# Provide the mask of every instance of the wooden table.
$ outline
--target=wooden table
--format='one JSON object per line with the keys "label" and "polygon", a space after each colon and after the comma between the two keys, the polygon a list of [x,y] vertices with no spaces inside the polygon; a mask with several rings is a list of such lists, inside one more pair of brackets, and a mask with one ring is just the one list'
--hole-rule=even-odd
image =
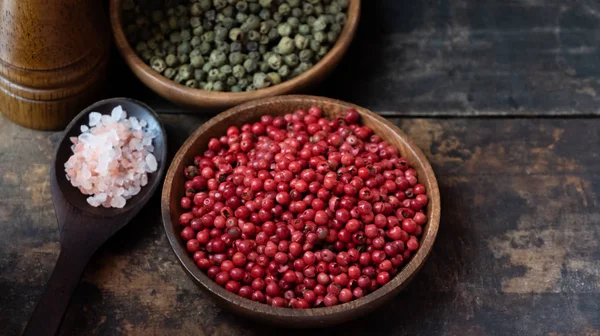
{"label": "wooden table", "polygon": [[[600,124],[597,92],[600,88],[599,51],[600,4],[594,1],[503,1],[459,0],[413,1],[383,0],[364,2],[364,14],[357,38],[341,67],[316,93],[352,101],[384,114],[411,136],[429,157],[440,184],[443,208],[440,230],[432,255],[418,276],[394,301],[370,315],[332,329],[308,331],[275,329],[241,319],[221,310],[187,278],[170,249],[160,221],[158,194],[133,222],[101,248],[90,263],[77,290],[61,330],[61,335],[307,335],[532,335],[600,335]],[[0,335],[16,335],[22,330],[42,290],[58,254],[58,234],[49,192],[49,163],[60,134],[27,130],[0,118]],[[209,117],[173,114],[182,110],[157,98],[134,79],[115,55],[111,75],[115,80],[110,95],[131,96],[145,100],[161,112],[173,153],[188,135]]]}

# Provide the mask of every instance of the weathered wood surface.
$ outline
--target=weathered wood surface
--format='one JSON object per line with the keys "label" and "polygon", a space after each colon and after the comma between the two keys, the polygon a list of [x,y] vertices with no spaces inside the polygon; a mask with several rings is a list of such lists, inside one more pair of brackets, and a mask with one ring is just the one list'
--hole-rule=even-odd
{"label": "weathered wood surface", "polygon": [[[404,0],[370,0],[362,2],[361,20],[354,42],[338,68],[315,93],[352,102],[389,116],[400,115],[426,116],[469,115],[598,115],[600,102],[600,2],[595,0],[430,0],[426,1]],[[114,92],[147,100],[152,96],[147,89],[139,90],[138,81],[131,75],[124,81],[121,75],[130,72],[125,65],[119,65],[118,82],[112,81],[122,89]],[[183,111],[159,99],[150,102],[161,112],[178,112]]]}
{"label": "weathered wood surface", "polygon": [[[439,234],[432,255],[418,276],[392,303],[361,319],[331,329],[310,331],[315,335],[600,335],[600,161],[598,147],[600,143],[600,119],[391,119],[410,135],[430,159],[440,184],[443,208]],[[241,319],[221,310],[187,278],[169,247],[159,217],[159,194],[151,202],[132,223],[114,237],[93,257],[74,296],[61,331],[62,335],[302,335],[308,332],[274,329]],[[58,254],[58,234],[49,192],[48,167],[59,134],[26,130],[0,118],[0,335],[16,335],[23,328],[41,292]],[[188,116],[162,115],[173,151],[204,119]]]}

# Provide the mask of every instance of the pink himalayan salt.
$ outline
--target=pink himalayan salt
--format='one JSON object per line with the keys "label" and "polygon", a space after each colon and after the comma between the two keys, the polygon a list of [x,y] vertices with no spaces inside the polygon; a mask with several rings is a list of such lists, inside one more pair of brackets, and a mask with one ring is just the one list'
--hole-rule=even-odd
{"label": "pink himalayan salt", "polygon": [[148,174],[156,171],[159,166],[153,153],[152,139],[156,136],[146,130],[147,122],[133,117],[127,118],[127,113],[119,106],[114,108],[110,115],[102,115],[97,112],[90,112],[88,126],[82,125],[80,129],[82,133],[77,137],[71,137],[73,154],[65,164],[66,178],[85,195],[92,195],[86,199],[89,205],[96,207],[101,206],[108,208],[121,208],[125,206],[126,200],[138,194],[142,188],[148,183]]}

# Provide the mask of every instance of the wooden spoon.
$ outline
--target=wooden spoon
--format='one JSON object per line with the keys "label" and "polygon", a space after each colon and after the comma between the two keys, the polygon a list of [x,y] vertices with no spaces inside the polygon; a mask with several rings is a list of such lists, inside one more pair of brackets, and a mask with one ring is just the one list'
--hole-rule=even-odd
{"label": "wooden spoon", "polygon": [[[150,199],[161,182],[166,167],[167,151],[166,134],[155,112],[143,103],[128,98],[112,98],[95,103],[78,114],[67,127],[56,151],[50,172],[52,197],[60,232],[61,251],[45,290],[32,315],[24,332],[26,336],[55,335],[60,325],[62,318],[83,271],[91,256],[104,242],[128,223]],[[148,130],[157,136],[153,139],[154,153],[158,163],[158,171],[149,174],[148,184],[142,188],[139,194],[128,200],[124,208],[95,208],[89,205],[85,199],[89,196],[84,195],[65,178],[64,164],[72,154],[70,137],[81,134],[80,126],[89,123],[88,115],[93,111],[109,115],[113,108],[120,105],[130,115],[148,122]]]}

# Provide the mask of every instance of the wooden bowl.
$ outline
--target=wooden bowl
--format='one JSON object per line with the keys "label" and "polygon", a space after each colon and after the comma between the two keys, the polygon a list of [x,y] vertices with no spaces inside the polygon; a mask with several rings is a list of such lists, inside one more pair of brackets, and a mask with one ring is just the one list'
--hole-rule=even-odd
{"label": "wooden bowl", "polygon": [[[163,188],[161,206],[163,221],[167,236],[172,248],[183,267],[195,282],[223,306],[235,312],[250,318],[273,324],[289,327],[320,327],[343,322],[363,315],[391,299],[410,281],[423,265],[431,251],[438,229],[440,217],[440,201],[438,185],[431,167],[421,150],[414,145],[408,136],[391,123],[380,116],[368,110],[352,104],[332,99],[312,96],[290,95],[253,101],[230,109],[214,117],[200,127],[190,136],[177,153],[168,171]],[[400,153],[418,173],[420,183],[425,185],[429,198],[427,213],[428,221],[424,227],[419,249],[415,255],[389,283],[372,293],[351,302],[331,307],[308,309],[304,310],[274,307],[246,299],[227,291],[205,275],[195,264],[192,257],[188,253],[180,234],[182,228],[178,222],[179,215],[185,211],[180,206],[180,199],[185,193],[184,187],[185,179],[183,172],[185,167],[192,164],[194,157],[206,150],[209,139],[224,135],[229,126],[258,121],[263,114],[283,115],[301,108],[306,109],[313,105],[320,106],[327,117],[334,118],[343,113],[349,108],[356,108],[361,116],[361,122],[370,127],[387,142],[399,149]]]}
{"label": "wooden bowl", "polygon": [[310,69],[299,76],[274,86],[254,91],[237,93],[225,92],[214,92],[191,88],[185,86],[168,79],[157,73],[141,60],[130,45],[125,36],[122,24],[121,11],[122,0],[110,0],[110,11],[111,23],[115,41],[119,51],[126,62],[135,74],[145,85],[164,98],[184,107],[206,111],[213,111],[230,107],[253,100],[273,96],[299,92],[304,92],[327,77],[339,62],[349,46],[355,34],[360,14],[360,0],[349,0],[348,18],[336,43],[326,56]]}

